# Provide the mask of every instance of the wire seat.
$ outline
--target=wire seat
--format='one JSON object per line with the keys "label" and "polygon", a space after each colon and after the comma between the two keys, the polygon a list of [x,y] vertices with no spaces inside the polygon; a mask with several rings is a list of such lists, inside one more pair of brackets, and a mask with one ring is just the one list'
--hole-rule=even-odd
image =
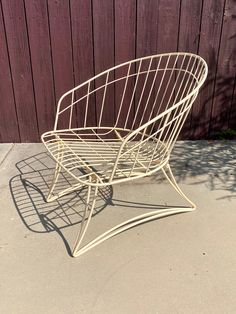
{"label": "wire seat", "polygon": [[[54,157],[59,164],[63,168],[75,178],[80,180],[85,184],[94,184],[88,180],[90,176],[95,177],[99,180],[95,184],[110,185],[113,167],[120,149],[121,143],[132,130],[121,131],[126,134],[123,139],[117,130],[109,129],[103,130],[108,132],[114,136],[108,139],[103,137],[103,133],[96,133],[96,128],[78,129],[60,131],[53,131],[45,133],[42,138],[44,143],[48,150]],[[158,149],[156,149],[157,141],[147,141],[145,145],[139,150],[139,157],[130,177],[130,165],[133,165],[135,160],[135,145],[137,150],[139,142],[129,142],[123,154],[119,159],[116,171],[112,181],[118,183],[127,178],[145,176],[148,168],[158,171],[157,166],[161,167],[167,160],[168,155],[165,145],[160,142]],[[151,165],[148,157],[153,154],[154,147],[156,151]]]}

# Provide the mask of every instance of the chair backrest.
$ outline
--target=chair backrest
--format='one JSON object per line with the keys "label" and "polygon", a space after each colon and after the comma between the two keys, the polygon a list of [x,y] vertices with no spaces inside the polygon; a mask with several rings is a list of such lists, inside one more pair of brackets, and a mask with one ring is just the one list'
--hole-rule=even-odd
{"label": "chair backrest", "polygon": [[[205,61],[200,57],[196,55],[188,53],[170,53],[145,57],[133,60],[114,67],[99,74],[64,94],[59,101],[58,110],[58,119],[66,112],[77,111],[77,118],[70,118],[67,127],[86,127],[91,126],[102,127],[107,126],[133,130],[148,122],[170,108],[180,103],[181,107],[191,104],[199,89],[206,77],[207,73],[207,66]],[[57,127],[58,120],[56,119],[55,127]]]}
{"label": "chair backrest", "polygon": [[[155,55],[132,60],[102,72],[63,95],[59,101],[55,126],[56,130],[60,119],[64,119],[64,115],[68,114],[68,123],[66,128],[78,127],[80,128],[95,127],[99,129],[106,127],[114,128],[120,132],[121,136],[125,138],[120,154],[127,154],[127,144],[131,141],[138,141],[133,147],[132,155],[135,161],[142,154],[142,163],[146,172],[150,171],[158,160],[167,158],[180,132],[185,120],[198,93],[199,89],[205,81],[208,71],[206,62],[199,56],[189,53],[168,53]],[[150,141],[154,142],[150,148]],[[144,154],[146,159],[144,163]]]}

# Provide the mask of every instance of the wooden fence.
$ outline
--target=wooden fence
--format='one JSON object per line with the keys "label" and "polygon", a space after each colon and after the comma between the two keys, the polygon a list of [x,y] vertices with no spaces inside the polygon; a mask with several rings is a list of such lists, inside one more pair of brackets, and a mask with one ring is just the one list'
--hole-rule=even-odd
{"label": "wooden fence", "polygon": [[236,128],[236,90],[235,86],[236,62],[236,0],[230,0],[47,0],[0,0],[0,142],[38,142],[41,132],[52,129],[57,99],[66,91],[104,69],[136,57],[165,52],[182,51],[197,53],[205,58],[209,66],[209,74],[207,82],[201,92],[184,127],[182,138],[196,139],[205,138],[216,131],[226,128]]}

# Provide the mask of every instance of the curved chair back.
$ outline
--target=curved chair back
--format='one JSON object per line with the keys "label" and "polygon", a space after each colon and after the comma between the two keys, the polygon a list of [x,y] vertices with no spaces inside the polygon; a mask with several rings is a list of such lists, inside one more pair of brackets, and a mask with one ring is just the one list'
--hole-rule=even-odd
{"label": "curved chair back", "polygon": [[132,164],[126,177],[152,172],[168,161],[170,153],[200,88],[206,79],[207,73],[207,64],[201,57],[190,53],[167,53],[140,58],[118,65],[99,74],[64,94],[59,101],[54,130],[58,129],[58,124],[67,117],[68,124],[64,127],[65,129],[78,128],[84,129],[92,127],[98,134],[112,138],[120,138],[122,144],[117,156],[113,173],[110,180],[115,176],[120,164],[120,159],[132,160]]}
{"label": "curved chair back", "polygon": [[[73,111],[77,107],[77,123],[73,124],[73,118],[67,127],[102,127],[107,126],[133,130],[148,122],[170,108],[178,104],[182,107],[188,108],[192,103],[205,79],[207,74],[207,64],[202,58],[196,55],[188,53],[170,53],[145,57],[130,61],[119,65],[105,71],[95,76],[64,94],[59,101],[58,114],[61,121],[64,113]],[[55,128],[57,128],[58,119],[56,119]]]}

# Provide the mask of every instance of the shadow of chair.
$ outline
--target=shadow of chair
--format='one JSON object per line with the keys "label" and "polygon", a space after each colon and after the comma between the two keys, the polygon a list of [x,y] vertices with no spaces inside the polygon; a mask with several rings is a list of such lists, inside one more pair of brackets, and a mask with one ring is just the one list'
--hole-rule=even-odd
{"label": "shadow of chair", "polygon": [[[54,162],[51,157],[47,152],[42,152],[31,156],[16,163],[19,174],[11,178],[9,184],[13,201],[20,217],[26,228],[32,232],[39,233],[46,233],[57,232],[63,241],[69,255],[73,257],[72,252],[67,240],[64,236],[62,230],[66,228],[76,225],[80,228],[84,213],[87,193],[87,187],[83,187],[59,198],[50,203],[46,203],[46,197],[48,193],[55,169]],[[113,190],[112,186],[99,187],[96,204],[92,217],[104,210],[109,205],[128,209],[132,208],[144,210],[162,210],[168,208],[172,208],[172,206],[142,203],[128,200],[123,200],[113,197]],[[73,184],[72,178],[62,171],[58,183],[58,188],[62,189]],[[155,177],[155,180],[162,179]]]}
{"label": "shadow of chair", "polygon": [[[44,152],[29,157],[18,162],[16,166],[20,173],[12,178],[9,183],[12,197],[16,208],[21,219],[24,224],[30,231],[38,233],[48,233],[54,231],[56,231],[62,238],[70,256],[72,254],[68,244],[61,231],[61,229],[81,223],[83,215],[86,193],[87,195],[87,188],[83,187],[54,201],[50,204],[46,203],[46,198],[53,175],[54,171],[53,161],[52,160],[48,153]],[[113,191],[111,187],[104,187],[98,191],[98,200],[94,211],[93,216],[105,208],[108,204],[112,204],[111,202]],[[63,188],[72,184],[71,179],[63,171],[60,176],[58,184],[59,188]]]}

